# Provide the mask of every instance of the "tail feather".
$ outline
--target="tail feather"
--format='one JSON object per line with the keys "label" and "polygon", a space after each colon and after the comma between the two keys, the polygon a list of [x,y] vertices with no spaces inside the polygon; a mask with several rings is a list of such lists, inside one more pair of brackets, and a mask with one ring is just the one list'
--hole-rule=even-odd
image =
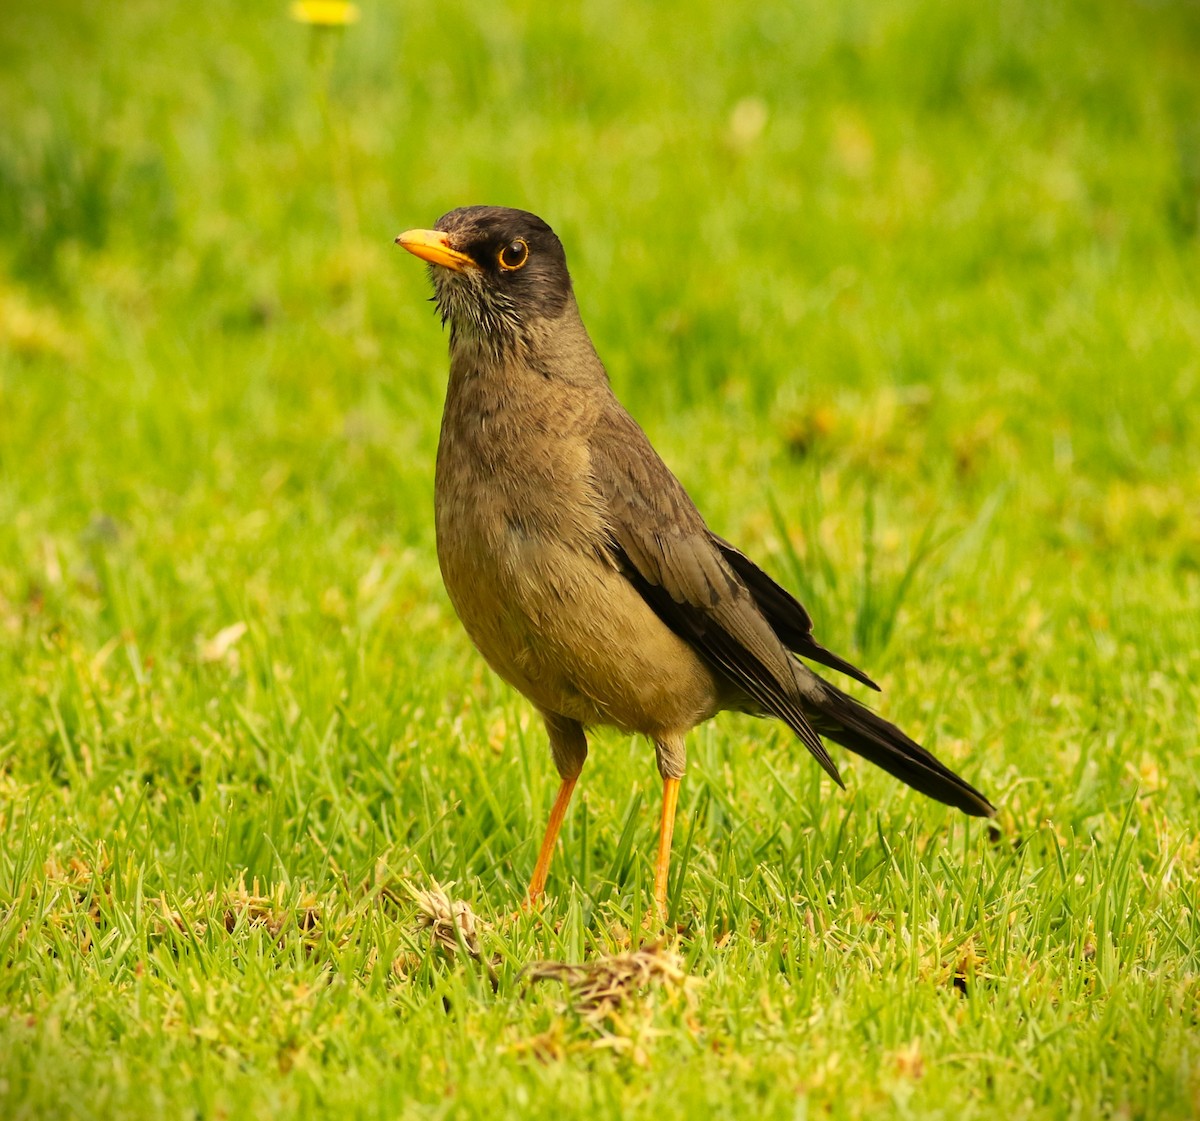
{"label": "tail feather", "polygon": [[812,722],[820,733],[868,760],[920,792],[936,800],[955,807],[972,816],[992,817],[997,811],[987,798],[898,728],[829,683],[822,681],[824,695],[819,706],[820,716]]}

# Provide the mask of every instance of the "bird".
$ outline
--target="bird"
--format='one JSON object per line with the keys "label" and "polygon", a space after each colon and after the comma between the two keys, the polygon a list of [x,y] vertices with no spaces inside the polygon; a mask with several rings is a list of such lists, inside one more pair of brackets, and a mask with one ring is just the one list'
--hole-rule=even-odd
{"label": "bird", "polygon": [[838,786],[845,786],[824,739],[857,753],[922,793],[974,816],[991,817],[997,810],[986,797],[901,730],[808,667],[814,662],[878,690],[868,674],[817,642],[807,609],[736,546],[714,533],[637,422],[619,402],[580,315],[562,243],[547,223],[528,210],[471,205],[445,213],[430,229],[409,229],[395,243],[428,264],[435,304],[449,336],[449,373],[435,465],[434,499],[437,556],[447,594],[465,630],[491,669],[531,701],[543,720],[560,783],[523,903],[534,908],[543,898],[557,838],[588,753],[587,730],[607,725],[652,741],[663,792],[654,880],[654,906],[665,923],[671,846],[689,730],[725,710],[774,717],[786,724]]}

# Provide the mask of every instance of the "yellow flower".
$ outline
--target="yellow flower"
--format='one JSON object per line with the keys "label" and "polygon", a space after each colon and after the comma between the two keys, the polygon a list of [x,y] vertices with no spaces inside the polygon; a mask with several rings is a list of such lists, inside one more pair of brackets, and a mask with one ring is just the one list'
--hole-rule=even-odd
{"label": "yellow flower", "polygon": [[358,6],[345,0],[296,0],[290,7],[290,17],[299,22],[326,27],[344,26],[355,22],[359,19],[360,13]]}

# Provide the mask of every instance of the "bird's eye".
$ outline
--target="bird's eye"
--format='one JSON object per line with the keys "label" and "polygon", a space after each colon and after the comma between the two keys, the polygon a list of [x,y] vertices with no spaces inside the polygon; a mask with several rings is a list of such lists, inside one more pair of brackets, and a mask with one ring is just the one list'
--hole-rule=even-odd
{"label": "bird's eye", "polygon": [[524,239],[517,238],[499,251],[498,260],[501,268],[507,271],[517,270],[524,266],[528,258],[529,252],[528,246]]}

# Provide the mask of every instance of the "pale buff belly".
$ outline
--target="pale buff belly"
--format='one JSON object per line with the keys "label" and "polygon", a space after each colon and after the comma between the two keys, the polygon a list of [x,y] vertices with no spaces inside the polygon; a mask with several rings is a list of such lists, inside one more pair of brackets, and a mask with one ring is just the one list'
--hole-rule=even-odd
{"label": "pale buff belly", "polygon": [[602,556],[565,543],[517,532],[491,516],[483,528],[468,514],[456,518],[438,510],[438,553],[445,586],[465,629],[491,667],[543,711],[560,714],[588,725],[608,725],[653,736],[686,731],[720,709],[721,683],[694,650],[662,623],[629,583]]}

